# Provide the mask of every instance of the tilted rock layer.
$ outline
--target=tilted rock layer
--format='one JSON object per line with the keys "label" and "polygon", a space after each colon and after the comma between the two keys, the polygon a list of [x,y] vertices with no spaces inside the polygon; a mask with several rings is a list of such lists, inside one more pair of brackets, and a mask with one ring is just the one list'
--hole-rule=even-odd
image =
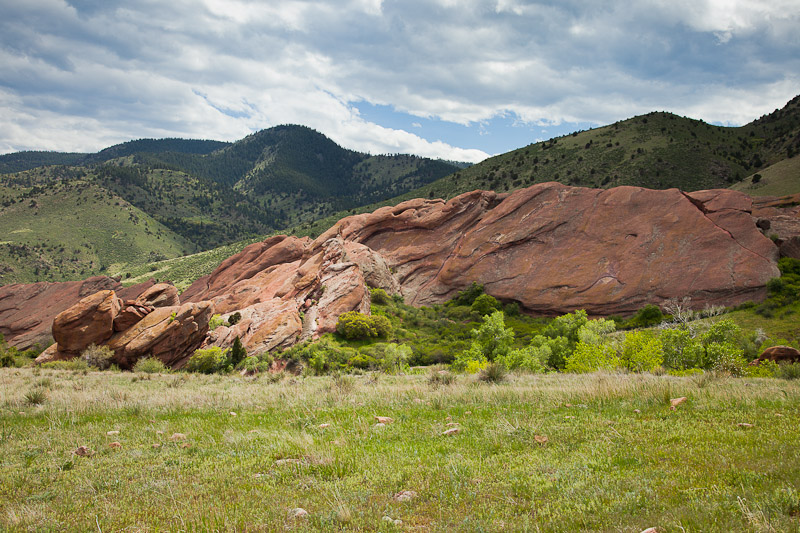
{"label": "tilted rock layer", "polygon": [[758,230],[750,213],[752,202],[745,194],[724,190],[684,193],[675,189],[660,191],[624,186],[608,190],[567,187],[553,182],[502,195],[478,190],[448,201],[417,199],[367,214],[346,217],[312,243],[313,247],[336,235],[347,241],[360,243],[381,254],[397,277],[407,302],[418,305],[444,302],[473,281],[484,284],[487,292],[500,299],[518,301],[526,310],[554,314],[581,308],[598,315],[633,312],[648,303],[660,303],[669,298],[690,296],[694,304],[734,304],[764,296],[766,281],[778,275],[776,246]]}
{"label": "tilted rock layer", "polygon": [[[449,201],[417,199],[370,213],[346,217],[316,239],[277,236],[249,246],[223,262],[213,273],[196,281],[178,298],[169,287],[154,287],[137,300],[123,302],[112,321],[111,335],[105,327],[110,311],[100,320],[119,365],[127,368],[144,355],[152,355],[173,366],[181,366],[197,346],[229,347],[237,336],[250,354],[287,347],[335,329],[337,316],[351,310],[370,312],[368,287],[379,287],[391,294],[401,292],[407,302],[418,306],[444,302],[475,281],[484,285],[487,292],[504,301],[516,301],[527,311],[556,315],[584,308],[592,315],[630,314],[649,303],[661,304],[667,299],[690,297],[695,308],[710,304],[732,305],[763,297],[767,280],[777,276],[778,247],[762,233],[774,219],[782,224],[782,238],[791,239],[791,214],[772,205],[760,207],[759,217],[753,214],[753,201],[746,195],[726,189],[685,193],[675,189],[660,191],[625,186],[608,190],[575,188],[549,182],[507,194],[473,190]],[[227,320],[238,313],[240,321],[207,331],[209,318],[214,311]],[[81,309],[69,313],[81,317]]]}

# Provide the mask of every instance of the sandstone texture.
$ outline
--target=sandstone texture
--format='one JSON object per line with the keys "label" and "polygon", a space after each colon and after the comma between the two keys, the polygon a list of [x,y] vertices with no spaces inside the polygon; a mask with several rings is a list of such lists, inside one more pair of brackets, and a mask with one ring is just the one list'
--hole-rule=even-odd
{"label": "sandstone texture", "polygon": [[[505,302],[516,301],[525,311],[554,315],[585,308],[592,315],[631,314],[648,303],[661,304],[667,299],[690,297],[694,306],[731,305],[764,297],[768,280],[778,275],[779,247],[764,234],[778,228],[785,243],[800,234],[800,227],[792,230],[795,216],[784,200],[761,201],[755,208],[751,197],[731,190],[714,190],[685,193],[675,189],[658,191],[634,187],[590,189],[547,183],[504,194],[475,190],[447,201],[416,199],[369,213],[346,217],[316,239],[279,236],[249,246],[222,262],[213,273],[197,280],[180,296],[168,283],[144,287],[130,297],[96,279],[88,299],[55,329],[63,342],[41,355],[44,359],[70,356],[81,345],[72,337],[93,338],[113,348],[117,364],[126,369],[143,356],[159,357],[165,364],[180,368],[197,347],[230,347],[237,336],[250,354],[279,350],[334,330],[339,315],[348,311],[370,312],[369,288],[382,288],[390,294],[400,293],[412,305],[443,303],[474,282],[482,283],[488,293]],[[239,322],[207,330],[213,312],[226,320],[238,312]],[[100,324],[91,335],[77,335],[82,324]],[[36,294],[37,286],[21,286],[11,292]],[[10,328],[3,316],[0,306],[0,327]]]}
{"label": "sandstone texture", "polygon": [[595,315],[631,313],[648,303],[658,304],[670,298],[690,296],[695,305],[716,304],[730,305],[764,296],[766,281],[778,275],[776,246],[759,231],[751,214],[752,200],[744,194],[726,190],[686,193],[676,190],[655,191],[636,187],[620,187],[607,190],[576,188],[550,182],[503,195],[481,191],[464,194],[449,201],[419,199],[343,219],[314,242],[318,243],[334,236],[361,243],[383,256],[397,277],[407,302],[417,306],[444,302],[473,281],[484,284],[487,292],[504,301],[517,300],[525,310],[556,315],[582,308]]}
{"label": "sandstone texture", "polygon": [[102,276],[96,276],[83,281],[63,282],[56,283],[42,282],[30,284],[13,284],[0,287],[0,332],[10,344],[22,350],[30,348],[36,344],[44,345],[51,337],[51,329],[54,319],[58,314],[77,303],[80,299],[101,290],[115,290],[121,299],[134,299],[143,291],[153,285],[152,281],[123,289],[118,279]]}

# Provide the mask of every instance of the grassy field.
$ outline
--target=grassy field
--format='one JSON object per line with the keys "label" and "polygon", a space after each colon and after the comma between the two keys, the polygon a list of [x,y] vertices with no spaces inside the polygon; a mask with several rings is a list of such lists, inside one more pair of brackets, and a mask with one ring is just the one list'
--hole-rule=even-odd
{"label": "grassy field", "polygon": [[[266,531],[287,530],[424,531],[641,531],[652,526],[661,531],[800,531],[800,382],[771,379],[736,379],[707,374],[688,378],[616,374],[512,376],[505,383],[487,384],[462,375],[449,385],[431,383],[428,375],[392,376],[379,374],[311,378],[272,376],[249,378],[179,374],[141,375],[132,374],[24,369],[0,369],[0,528],[12,531]],[[377,427],[375,415],[393,417],[394,423]],[[308,518],[291,519],[293,508],[306,509]],[[671,411],[670,399],[683,396],[688,400]],[[402,490],[416,493],[409,501],[396,501]],[[442,433],[456,426],[461,432],[448,437]],[[73,453],[86,445],[89,457]]]}

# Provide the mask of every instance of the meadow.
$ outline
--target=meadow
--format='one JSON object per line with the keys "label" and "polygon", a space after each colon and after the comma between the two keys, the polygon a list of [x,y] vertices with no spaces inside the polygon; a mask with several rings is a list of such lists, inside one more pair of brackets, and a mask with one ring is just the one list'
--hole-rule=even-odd
{"label": "meadow", "polygon": [[[712,372],[683,377],[645,373],[513,374],[499,383],[485,383],[473,376],[444,373],[435,367],[395,376],[370,371],[361,375],[305,376],[262,374],[254,376],[80,371],[28,368],[0,368],[0,529],[11,531],[502,531],[641,531],[654,526],[659,532],[724,531],[800,531],[800,381],[771,378],[733,378]],[[376,416],[394,419],[380,426]],[[298,507],[309,514],[295,519]],[[673,399],[687,398],[673,409]]]}

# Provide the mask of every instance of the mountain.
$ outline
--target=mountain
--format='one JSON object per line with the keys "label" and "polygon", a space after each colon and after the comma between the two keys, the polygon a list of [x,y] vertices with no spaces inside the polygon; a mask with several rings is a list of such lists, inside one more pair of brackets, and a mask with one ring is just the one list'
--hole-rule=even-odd
{"label": "mountain", "polygon": [[[0,213],[0,228],[6,229],[4,243],[0,244],[0,262],[9,265],[0,282],[80,279],[89,274],[105,273],[112,264],[119,270],[123,258],[131,268],[153,261],[209,249],[266,234],[337,212],[393,197],[440,178],[464,166],[407,155],[374,156],[344,149],[317,131],[301,126],[279,126],[253,134],[235,143],[173,139],[145,139],[114,145],[95,154],[67,154],[51,152],[26,152],[0,156],[0,168],[18,171],[0,176],[0,202],[6,206]],[[134,220],[148,222],[139,228],[156,238],[145,249],[124,240],[117,242],[126,249],[114,249],[114,241],[104,240],[99,253],[82,255],[63,268],[51,251],[95,241],[94,228],[117,228],[120,204],[136,209]],[[78,205],[91,211],[94,227],[87,227],[76,214]],[[76,193],[88,186],[93,192],[79,200]],[[25,247],[24,260],[18,258],[20,247]],[[59,231],[48,233],[47,228],[57,226]],[[126,227],[126,235],[138,233]],[[63,203],[60,209],[40,206],[54,206]],[[137,235],[135,242],[148,240]]]}

